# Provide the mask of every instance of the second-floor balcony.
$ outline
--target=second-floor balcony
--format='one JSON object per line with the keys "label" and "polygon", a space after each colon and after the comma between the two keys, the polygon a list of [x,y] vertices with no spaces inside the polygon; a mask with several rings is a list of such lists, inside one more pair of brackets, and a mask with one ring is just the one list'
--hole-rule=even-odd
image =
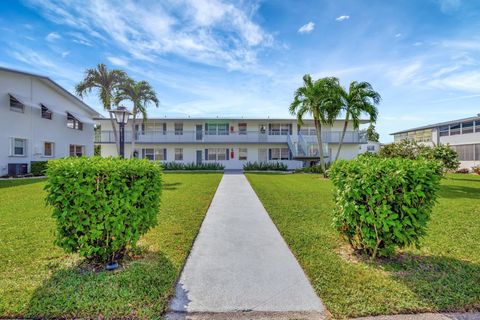
{"label": "second-floor balcony", "polygon": [[[231,132],[226,132],[222,134],[211,134],[206,131],[140,131],[135,133],[135,140],[139,143],[185,143],[255,143],[287,143],[287,137],[294,137],[284,132],[267,132],[253,131]],[[95,134],[95,143],[115,143],[114,131],[102,131]],[[347,131],[344,139],[344,143],[366,143],[366,139],[357,131]],[[339,143],[342,132],[332,131],[322,133],[322,138],[324,143]],[[132,135],[132,131],[125,131],[125,143],[131,142]],[[303,136],[307,140],[316,139],[316,135]],[[300,133],[297,137],[302,137]]]}

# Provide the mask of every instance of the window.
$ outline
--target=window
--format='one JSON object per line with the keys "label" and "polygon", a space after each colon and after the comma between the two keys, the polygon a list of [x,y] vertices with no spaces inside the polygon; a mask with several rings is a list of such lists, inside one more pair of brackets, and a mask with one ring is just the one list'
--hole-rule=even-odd
{"label": "window", "polygon": [[26,139],[18,138],[13,138],[11,141],[11,155],[14,156],[26,156],[26,145],[27,141]]}
{"label": "window", "polygon": [[205,126],[205,133],[208,135],[228,135],[228,131],[229,125],[228,123],[220,124],[212,124],[206,123]]}
{"label": "window", "polygon": [[175,148],[175,160],[177,160],[182,161],[183,159],[183,148]]}
{"label": "window", "polygon": [[10,110],[12,111],[19,112],[23,113],[24,111],[24,106],[22,103],[12,96],[10,96]]}
{"label": "window", "polygon": [[449,134],[449,126],[443,126],[439,128],[439,135],[442,136],[448,136]]}
{"label": "window", "polygon": [[475,161],[480,161],[480,144],[476,144],[475,147]]}
{"label": "window", "polygon": [[223,148],[209,148],[207,154],[208,152],[208,156],[207,158],[208,160],[217,161],[221,161],[226,160],[227,149]]}
{"label": "window", "polygon": [[471,144],[467,145],[460,145],[454,146],[454,148],[458,154],[458,159],[461,161],[474,161],[474,159],[475,145]]}
{"label": "window", "polygon": [[269,134],[272,135],[286,135],[290,134],[291,130],[291,124],[269,124]]}
{"label": "window", "polygon": [[174,126],[175,131],[175,135],[183,135],[183,123],[175,123]]}
{"label": "window", "polygon": [[268,159],[267,149],[258,149],[258,161],[261,162],[266,162]]}
{"label": "window", "polygon": [[374,151],[375,151],[375,146],[373,145],[368,145],[367,147],[367,151],[371,152]]}
{"label": "window", "polygon": [[72,115],[69,113],[67,113],[67,127],[72,129],[79,130],[83,130],[83,123],[81,122]]}
{"label": "window", "polygon": [[239,123],[238,126],[239,130],[239,134],[242,135],[246,135],[247,133],[247,123]]}
{"label": "window", "polygon": [[52,142],[44,142],[43,155],[45,157],[53,157],[54,155],[54,143]]}
{"label": "window", "polygon": [[260,124],[259,127],[259,131],[261,134],[265,134],[266,132],[266,126],[264,124]]}
{"label": "window", "polygon": [[69,147],[69,155],[73,157],[74,156],[80,157],[84,155],[84,146],[82,145],[75,145],[71,144]]}
{"label": "window", "polygon": [[269,160],[289,160],[290,156],[290,152],[288,148],[273,148],[269,149],[270,154],[269,158],[271,159]]}
{"label": "window", "polygon": [[239,148],[239,160],[247,160],[248,150],[247,148]]}
{"label": "window", "polygon": [[166,160],[166,149],[158,148],[142,148],[142,159],[155,160],[159,161]]}
{"label": "window", "polygon": [[45,119],[52,120],[52,113],[48,108],[43,105],[41,105],[41,117]]}
{"label": "window", "polygon": [[450,125],[450,135],[456,135],[460,134],[460,125],[459,123],[457,124]]}
{"label": "window", "polygon": [[155,160],[155,152],[154,148],[143,148],[142,151],[142,158],[144,159],[153,160],[151,161]]}
{"label": "window", "polygon": [[472,121],[470,122],[466,122],[462,123],[462,134],[464,134],[473,133],[474,129],[474,122]]}
{"label": "window", "polygon": [[480,120],[476,121],[475,122],[475,132],[480,132]]}

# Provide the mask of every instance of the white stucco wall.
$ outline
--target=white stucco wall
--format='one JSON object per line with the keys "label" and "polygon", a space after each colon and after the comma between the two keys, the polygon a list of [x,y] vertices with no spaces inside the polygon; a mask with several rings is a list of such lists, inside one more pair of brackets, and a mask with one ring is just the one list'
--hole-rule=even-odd
{"label": "white stucco wall", "polygon": [[[93,147],[94,127],[93,123],[89,124],[84,123],[81,131],[68,128],[66,110],[93,119],[93,114],[74,102],[59,90],[54,88],[38,78],[0,70],[0,176],[7,175],[8,163],[25,163],[30,164],[31,161],[38,161],[69,156],[69,144],[83,145],[87,156],[93,155]],[[23,113],[16,112],[10,110],[10,98],[9,93],[16,95],[27,103],[44,103],[48,108],[49,104],[55,111],[51,120],[41,118],[41,110],[30,106],[26,106]],[[11,142],[12,138],[21,138],[27,140],[27,151],[25,156],[11,156]],[[54,142],[54,157],[48,157],[43,156],[43,142]]]}

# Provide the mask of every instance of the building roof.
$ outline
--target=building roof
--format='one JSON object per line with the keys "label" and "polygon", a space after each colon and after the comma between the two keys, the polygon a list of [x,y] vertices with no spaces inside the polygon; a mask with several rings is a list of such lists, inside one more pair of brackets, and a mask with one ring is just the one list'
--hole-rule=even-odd
{"label": "building roof", "polygon": [[[200,120],[207,121],[205,120],[218,121],[225,121],[229,120],[240,121],[294,121],[298,120],[294,117],[290,118],[269,118],[271,117],[264,118],[242,117],[170,117],[148,117],[148,120],[176,120],[180,121],[189,120],[196,121]],[[105,117],[97,117],[93,120],[109,120],[109,118]],[[366,119],[361,119],[360,122],[362,124],[371,122]],[[313,119],[304,119],[304,121],[313,121]],[[344,119],[336,119],[336,121],[344,121]],[[138,117],[137,120],[141,120],[141,117]]]}
{"label": "building roof", "polygon": [[477,116],[460,119],[443,122],[427,125],[413,128],[400,131],[389,134],[392,135],[404,133],[405,133],[418,130],[429,129],[438,127],[457,123],[461,122],[476,121],[480,121],[480,112]]}
{"label": "building roof", "polygon": [[48,85],[57,89],[58,89],[68,97],[71,100],[75,102],[85,109],[90,113],[94,114],[96,116],[101,116],[101,114],[64,88],[56,82],[50,78],[46,76],[33,73],[4,67],[0,67],[0,71],[10,72],[23,75],[34,77],[41,80]]}

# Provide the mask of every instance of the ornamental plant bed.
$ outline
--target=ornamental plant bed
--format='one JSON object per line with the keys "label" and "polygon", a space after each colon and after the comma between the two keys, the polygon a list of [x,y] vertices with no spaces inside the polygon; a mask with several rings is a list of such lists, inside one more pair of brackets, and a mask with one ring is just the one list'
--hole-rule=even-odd
{"label": "ornamental plant bed", "polygon": [[69,253],[77,252],[82,256],[94,263],[113,263],[121,260],[130,248],[135,248],[140,237],[157,224],[157,216],[160,204],[160,195],[162,183],[162,172],[159,164],[144,160],[134,159],[106,158],[95,157],[91,158],[67,158],[50,161],[46,172],[48,179],[46,187],[47,194],[46,202],[54,208],[53,215],[57,222],[56,237],[55,243]]}

